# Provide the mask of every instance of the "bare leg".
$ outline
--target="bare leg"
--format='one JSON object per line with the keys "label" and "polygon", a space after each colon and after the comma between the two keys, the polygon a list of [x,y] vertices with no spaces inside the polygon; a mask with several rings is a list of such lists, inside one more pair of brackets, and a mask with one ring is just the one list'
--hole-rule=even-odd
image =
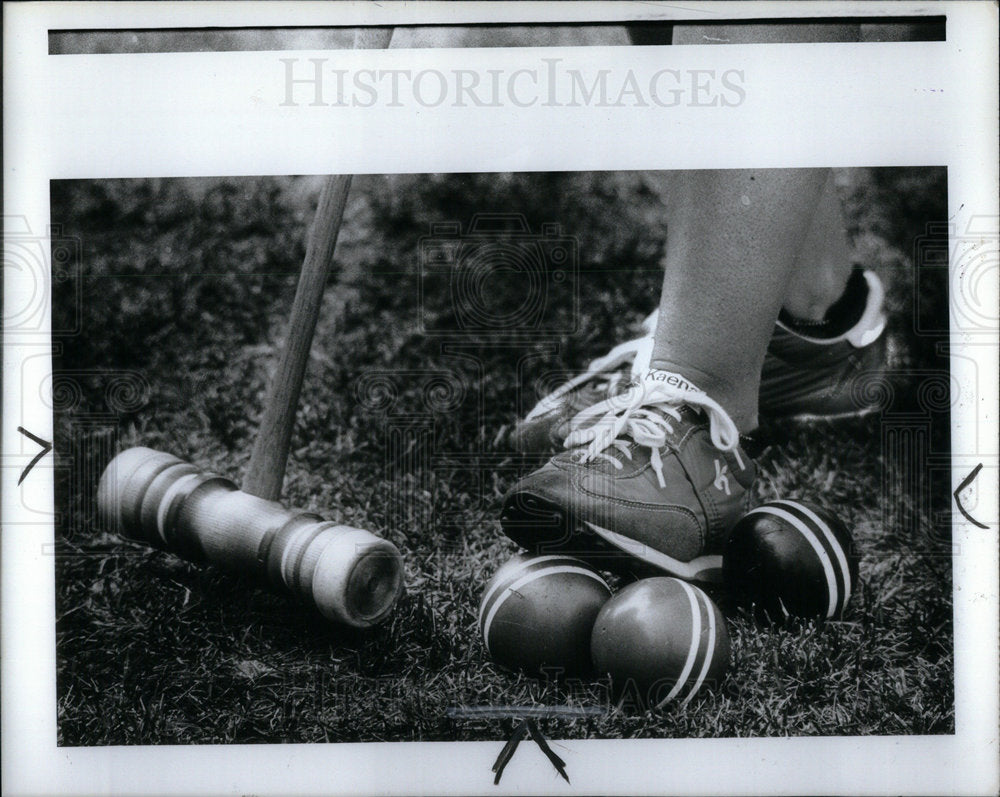
{"label": "bare leg", "polygon": [[821,321],[828,308],[842,295],[852,271],[852,256],[839,200],[834,183],[833,173],[829,172],[813,214],[811,222],[795,259],[795,266],[783,306],[785,310],[798,320]]}
{"label": "bare leg", "polygon": [[[850,272],[828,264],[841,255],[837,250],[821,265],[805,267],[807,273],[794,282],[795,271],[811,259],[806,247],[825,238],[840,218],[831,184],[821,204],[821,194],[830,177],[828,170],[776,170],[760,171],[687,172],[669,197],[670,226],[668,235],[665,276],[652,356],[652,366],[676,371],[692,380],[724,406],[742,432],[757,426],[757,402],[761,367],[777,314],[788,298],[796,308],[812,315],[825,311],[824,302],[837,299]],[[673,29],[673,44],[806,42],[813,41],[858,41],[860,32],[858,25],[677,25]],[[816,291],[811,283],[829,286]]]}
{"label": "bare leg", "polygon": [[[811,219],[808,233],[803,240],[796,258],[796,268],[785,298],[784,309],[796,318],[807,320],[821,320],[828,307],[841,296],[851,272],[850,248],[831,172]],[[739,43],[743,42],[770,43],[845,42],[860,41],[862,34],[860,25],[823,24],[675,25],[673,33],[673,44]]]}
{"label": "bare leg", "polygon": [[[797,320],[820,321],[829,307],[842,295],[852,271],[851,251],[833,178],[831,173],[824,188],[797,256],[794,273],[782,308]],[[934,36],[920,25],[883,23],[866,25],[806,24],[686,25],[681,23],[673,26],[635,27],[629,31],[633,42],[639,44],[666,44],[668,35],[674,44],[846,42],[859,41],[914,41]]]}
{"label": "bare leg", "polygon": [[[783,308],[797,320],[820,321],[829,307],[842,295],[852,270],[850,247],[831,172],[811,218],[808,232],[797,255],[794,275],[789,285]],[[637,44],[692,44],[846,42],[862,40],[911,39],[917,35],[909,26],[870,25],[866,26],[831,24],[795,24],[695,25],[679,23],[675,25],[636,25],[629,29],[630,39]]]}
{"label": "bare leg", "polygon": [[826,178],[826,170],[703,171],[683,173],[676,181],[677,189],[670,197],[671,226],[668,234],[667,261],[651,363],[653,367],[679,372],[725,407],[742,433],[756,427],[760,375],[766,348],[789,285],[810,217]]}

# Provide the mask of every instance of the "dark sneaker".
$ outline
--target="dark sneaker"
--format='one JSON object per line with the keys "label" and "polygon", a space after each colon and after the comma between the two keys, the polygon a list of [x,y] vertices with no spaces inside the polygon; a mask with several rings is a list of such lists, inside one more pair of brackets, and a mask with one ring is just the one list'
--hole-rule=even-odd
{"label": "dark sneaker", "polygon": [[566,441],[567,450],[515,484],[505,497],[500,521],[506,535],[534,553],[564,553],[588,559],[593,565],[628,574],[667,573],[687,580],[714,581],[721,579],[721,554],[731,528],[746,510],[746,497],[757,469],[741,446],[738,431],[726,412],[712,399],[675,373],[649,369],[642,379],[626,391],[580,413],[575,428]]}
{"label": "dark sneaker", "polygon": [[839,419],[864,415],[877,409],[876,392],[868,389],[883,373],[886,363],[886,318],[883,308],[884,291],[881,282],[872,271],[858,272],[855,278],[862,283],[859,292],[866,295],[860,317],[845,333],[824,338],[803,334],[803,330],[791,328],[789,321],[779,317],[763,366],[759,401],[761,422],[788,420],[802,421]]}
{"label": "dark sneaker", "polygon": [[657,319],[655,311],[642,322],[643,336],[618,345],[605,355],[593,361],[586,370],[541,399],[523,420],[517,423],[510,437],[514,449],[526,453],[544,453],[563,449],[564,441],[573,428],[572,419],[582,411],[621,393],[648,369]]}
{"label": "dark sneaker", "polygon": [[[858,269],[852,279],[858,281],[862,298],[856,304],[864,306],[859,319],[846,333],[826,338],[806,335],[792,329],[787,321],[778,320],[763,366],[759,402],[761,422],[831,420],[863,415],[876,409],[876,395],[864,387],[885,369],[886,320],[883,308],[884,290],[878,277],[872,272]],[[648,368],[657,316],[655,310],[642,324],[645,336],[619,345],[606,355],[593,361],[587,370],[542,399],[512,431],[510,441],[515,449],[524,453],[545,453],[560,450],[566,437],[579,425],[575,416],[595,404],[624,391]]]}

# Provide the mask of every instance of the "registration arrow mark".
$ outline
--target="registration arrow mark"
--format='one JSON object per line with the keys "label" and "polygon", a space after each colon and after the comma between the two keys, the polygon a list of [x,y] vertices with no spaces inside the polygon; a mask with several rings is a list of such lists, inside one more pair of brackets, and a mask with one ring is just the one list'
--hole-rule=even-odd
{"label": "registration arrow mark", "polygon": [[23,470],[18,480],[18,486],[22,483],[28,474],[41,458],[51,451],[53,447],[52,443],[42,439],[23,428],[19,426],[17,430],[37,444],[43,448],[41,449]]}
{"label": "registration arrow mark", "polygon": [[988,529],[989,527],[972,517],[962,503],[960,496],[961,492],[971,485],[976,478],[984,466],[980,462],[973,470],[960,484],[953,494],[958,508],[961,513],[968,521],[981,528]]}

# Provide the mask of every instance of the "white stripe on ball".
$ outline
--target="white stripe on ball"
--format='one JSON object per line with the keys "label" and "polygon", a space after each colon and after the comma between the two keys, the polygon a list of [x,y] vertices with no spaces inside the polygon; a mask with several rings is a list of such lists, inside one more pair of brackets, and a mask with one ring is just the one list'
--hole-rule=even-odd
{"label": "white stripe on ball", "polygon": [[674,698],[681,690],[689,677],[694,665],[700,644],[701,628],[701,620],[696,595],[693,589],[684,581],[676,580],[683,588],[689,599],[692,615],[691,631],[692,631],[688,654],[682,671],[676,683],[668,694],[657,706],[658,709]]}
{"label": "white stripe on ball", "polygon": [[772,514],[790,523],[800,532],[816,553],[823,567],[827,579],[829,603],[826,617],[833,617],[836,608],[838,591],[837,580],[833,569],[833,565],[822,545],[809,527],[798,518],[786,511],[772,506],[762,506],[748,512],[748,516],[755,513]]}
{"label": "white stripe on ball", "polygon": [[536,570],[531,572],[507,586],[504,592],[496,601],[487,615],[483,628],[483,636],[488,653],[492,656],[492,652],[490,648],[489,637],[490,628],[495,617],[499,610],[509,597],[520,588],[542,577],[555,574],[572,573],[584,575],[597,581],[607,588],[606,584],[600,576],[594,572],[585,568],[570,566],[556,566]]}
{"label": "white stripe on ball", "polygon": [[[535,557],[520,563],[519,567],[512,568],[512,570],[524,569],[538,565],[546,562],[557,561],[572,562],[573,560],[565,555],[555,554]],[[481,602],[477,625],[482,626],[485,607],[494,594],[503,587],[504,579],[501,579],[492,584],[488,591],[483,597]]]}
{"label": "white stripe on ball", "polygon": [[826,537],[836,556],[841,569],[842,581],[844,596],[842,606],[846,607],[851,595],[851,580],[849,566],[840,542],[827,523],[806,506],[797,503],[786,501],[776,501],[775,503],[794,506],[814,522]]}
{"label": "white stripe on ball", "polygon": [[701,592],[699,596],[707,614],[709,632],[705,655],[701,670],[695,684],[680,705],[683,708],[700,689],[707,675],[709,669],[712,663],[714,652],[716,633],[716,621],[715,614],[709,602],[707,596]]}

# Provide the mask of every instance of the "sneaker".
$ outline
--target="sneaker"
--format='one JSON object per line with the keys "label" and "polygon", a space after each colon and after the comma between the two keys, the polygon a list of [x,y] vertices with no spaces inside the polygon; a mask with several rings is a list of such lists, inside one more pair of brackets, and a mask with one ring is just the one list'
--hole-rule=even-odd
{"label": "sneaker", "polygon": [[580,413],[566,443],[568,450],[553,457],[546,465],[518,481],[505,496],[500,520],[505,534],[532,553],[562,553],[584,558],[596,566],[631,575],[665,573],[688,580],[717,582],[721,577],[721,554],[730,530],[745,511],[748,491],[755,477],[756,466],[741,446],[737,427],[720,405],[677,373],[649,369],[640,381],[623,393],[611,397]]}
{"label": "sneaker", "polygon": [[[823,337],[824,328],[816,326],[808,336],[784,314],[778,321],[763,365],[759,404],[762,422],[787,420],[802,421],[860,416],[877,409],[872,392],[862,389],[863,381],[878,376],[885,367],[886,321],[883,309],[884,292],[880,280],[872,271],[854,270],[844,301],[863,308],[859,319],[844,333]],[[576,417],[584,410],[623,391],[648,369],[657,317],[656,310],[642,322],[644,336],[616,346],[610,353],[592,362],[584,372],[545,397],[516,426],[509,437],[513,448],[524,453],[544,453],[561,449],[564,440],[578,425]]]}
{"label": "sneaker", "polygon": [[[874,272],[855,270],[844,296],[854,296],[853,306],[863,308],[860,316],[845,332],[829,334],[822,324],[810,327],[792,321],[784,312],[778,319],[763,366],[759,399],[761,421],[796,421],[831,420],[862,416],[878,409],[874,393],[867,389],[883,372],[886,364],[886,317],[883,310],[884,288]],[[828,318],[839,314],[836,304],[828,313]]]}
{"label": "sneaker", "polygon": [[617,395],[640,378],[648,368],[653,346],[653,336],[659,313],[655,311],[642,322],[643,336],[618,345],[605,355],[592,361],[586,370],[541,399],[525,418],[517,424],[511,434],[511,443],[517,451],[543,453],[562,449],[564,441],[574,427],[572,420],[580,412]]}

